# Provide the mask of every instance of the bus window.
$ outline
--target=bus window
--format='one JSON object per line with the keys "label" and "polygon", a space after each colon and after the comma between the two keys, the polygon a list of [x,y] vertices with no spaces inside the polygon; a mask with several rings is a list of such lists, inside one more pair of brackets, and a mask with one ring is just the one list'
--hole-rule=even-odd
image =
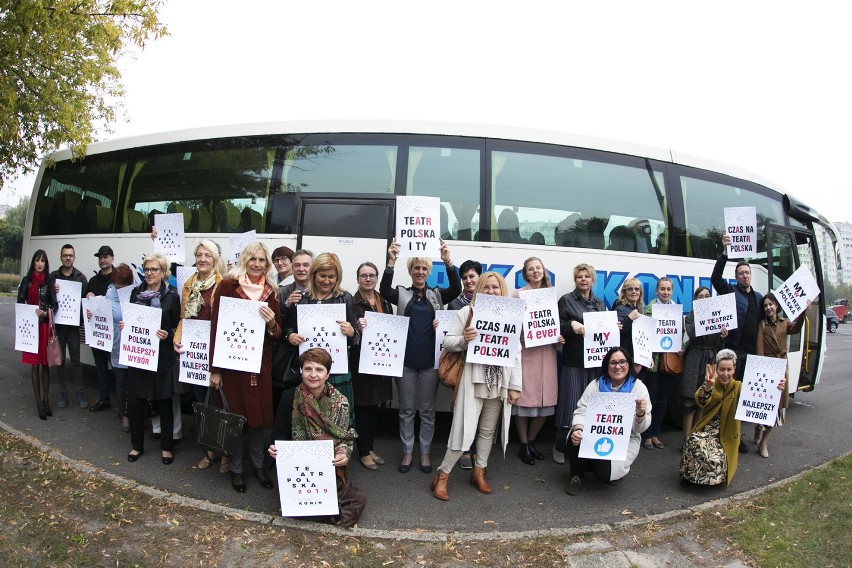
{"label": "bus window", "polygon": [[784,218],[780,199],[766,196],[757,191],[726,184],[693,177],[681,176],[687,240],[687,255],[696,258],[715,259],[722,251],[721,241],[724,230],[724,208],[754,206],[757,213],[758,256],[765,256],[764,228],[766,224],[783,224]]}
{"label": "bus window", "polygon": [[492,156],[492,186],[493,204],[492,239],[499,242],[538,244],[649,253],[666,252],[667,241],[664,180],[662,172],[655,171],[653,181],[649,176],[648,170],[637,161],[637,167],[593,160],[513,152],[493,151]]}
{"label": "bus window", "polygon": [[78,162],[66,161],[44,171],[40,190],[37,197],[36,210],[39,214],[34,216],[32,224],[32,236],[38,236],[64,234],[114,233],[115,210],[118,195],[126,169],[125,161],[116,159],[106,160],[94,158],[89,158]]}
{"label": "bus window", "polygon": [[412,146],[409,151],[405,194],[410,195],[440,197],[441,203],[441,238],[469,241],[474,239],[480,228],[478,211],[480,198],[480,185],[481,155],[479,150],[473,149],[442,147],[420,147]]}
{"label": "bus window", "polygon": [[395,185],[397,154],[397,146],[326,144],[306,146],[288,146],[283,166],[281,191],[285,193],[318,193],[393,194]]}

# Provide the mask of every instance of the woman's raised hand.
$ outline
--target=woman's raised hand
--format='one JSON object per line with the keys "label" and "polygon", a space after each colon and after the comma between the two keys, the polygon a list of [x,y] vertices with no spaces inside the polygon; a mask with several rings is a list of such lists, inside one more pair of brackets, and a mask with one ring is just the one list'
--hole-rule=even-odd
{"label": "woman's raised hand", "polygon": [[706,364],[705,379],[704,389],[709,392],[713,387],[715,383],[716,375],[716,364]]}

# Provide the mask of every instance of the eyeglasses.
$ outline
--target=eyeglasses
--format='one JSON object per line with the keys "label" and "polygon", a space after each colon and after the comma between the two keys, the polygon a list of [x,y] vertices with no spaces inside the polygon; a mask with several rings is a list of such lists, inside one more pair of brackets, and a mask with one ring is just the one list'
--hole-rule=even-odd
{"label": "eyeglasses", "polygon": [[64,258],[74,258],[75,256],[75,254],[62,254],[61,257]]}
{"label": "eyeglasses", "polygon": [[627,293],[628,292],[637,292],[641,291],[641,288],[637,287],[629,287],[625,289]]}
{"label": "eyeglasses", "polygon": [[613,361],[612,360],[607,364],[611,367],[625,366],[629,365],[627,360]]}
{"label": "eyeglasses", "polygon": [[373,280],[377,279],[377,275],[373,274],[360,274],[358,277],[362,279],[369,280]]}
{"label": "eyeglasses", "polygon": [[143,268],[143,272],[146,274],[154,274],[160,271],[161,270],[158,266],[157,268]]}
{"label": "eyeglasses", "polygon": [[283,264],[290,259],[286,257],[278,257],[274,259],[273,258],[273,263],[276,264]]}

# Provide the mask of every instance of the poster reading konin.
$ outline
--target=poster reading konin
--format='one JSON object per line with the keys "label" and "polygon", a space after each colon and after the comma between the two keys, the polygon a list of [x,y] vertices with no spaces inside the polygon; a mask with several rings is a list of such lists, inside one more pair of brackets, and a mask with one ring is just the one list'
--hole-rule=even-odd
{"label": "poster reading konin", "polygon": [[590,368],[600,367],[605,356],[610,349],[619,345],[620,339],[616,312],[611,311],[603,312],[584,312],[583,317],[583,325],[585,329],[584,338],[584,368]]}
{"label": "poster reading konin", "polygon": [[555,287],[544,288],[519,291],[519,297],[526,301],[526,306],[523,324],[524,347],[532,347],[556,343],[560,334],[560,328],[557,305],[559,295]]}
{"label": "poster reading konin", "polygon": [[211,322],[209,320],[186,319],[182,321],[181,344],[183,349],[179,356],[179,381],[200,386],[209,386],[209,349]]}
{"label": "poster reading konin", "polygon": [[157,232],[157,236],[154,243],[154,250],[165,256],[170,262],[185,263],[185,221],[183,213],[172,213],[170,214],[154,214],[154,221]]}
{"label": "poster reading konin", "polygon": [[466,362],[502,366],[514,366],[519,347],[525,303],[523,299],[480,294],[476,298],[476,303],[471,324],[477,331],[477,335],[468,345]]}
{"label": "poster reading konin", "polygon": [[37,306],[33,305],[15,303],[16,320],[15,341],[15,350],[31,353],[38,353],[39,347],[39,336],[38,317],[36,313]]}
{"label": "poster reading konin", "polygon": [[787,359],[773,358],[754,355],[749,355],[746,360],[739,402],[734,419],[769,426],[775,426],[777,411],[783,392],[778,387],[780,381],[784,379],[787,368]]}
{"label": "poster reading konin", "polygon": [[339,514],[335,470],[333,463],[334,455],[333,440],[301,441],[285,441],[275,440],[276,466],[282,515],[288,517],[335,515]]}
{"label": "poster reading konin", "polygon": [[214,354],[212,363],[212,367],[229,369],[252,373],[260,373],[266,324],[259,309],[267,304],[265,302],[226,297],[220,297],[219,302]]}
{"label": "poster reading konin", "polygon": [[586,410],[584,428],[578,457],[602,460],[621,461],[626,459],[628,450],[633,419],[636,406],[634,393],[604,392],[590,393]]}
{"label": "poster reading konin", "polygon": [[119,364],[150,371],[156,371],[158,366],[158,358],[160,346],[160,339],[155,335],[161,324],[161,309],[137,304],[128,303],[122,307],[122,320],[124,324],[121,333],[121,339],[119,353]]}
{"label": "poster reading konin", "polygon": [[349,373],[347,345],[348,338],[342,333],[339,321],[346,321],[346,309],[345,304],[297,304],[298,333],[307,339],[298,346],[300,355],[311,348],[318,347],[326,350],[332,356],[332,363],[331,374]]}
{"label": "poster reading konin", "polygon": [[403,366],[409,321],[409,317],[367,311],[364,315],[367,325],[361,332],[361,345],[359,365],[359,373],[397,377],[402,377]]}
{"label": "poster reading konin", "polygon": [[727,294],[694,300],[693,305],[696,337],[698,337],[721,332],[723,327],[730,331],[738,327],[734,292]]}
{"label": "poster reading konin", "polygon": [[731,243],[727,248],[727,256],[734,258],[746,258],[756,256],[757,236],[756,207],[725,207],[724,211],[725,231],[731,238]]}
{"label": "poster reading konin", "polygon": [[653,352],[654,336],[656,325],[656,321],[653,317],[641,315],[632,322],[632,341],[634,362],[648,368],[652,367],[653,363]]}
{"label": "poster reading konin", "polygon": [[59,287],[57,294],[57,299],[58,307],[54,319],[54,323],[58,325],[65,325],[80,326],[80,318],[82,283],[76,281],[57,279],[56,283]]}
{"label": "poster reading konin", "polygon": [[414,257],[440,258],[440,201],[439,197],[414,196],[396,196],[396,240],[399,245],[399,258]]}

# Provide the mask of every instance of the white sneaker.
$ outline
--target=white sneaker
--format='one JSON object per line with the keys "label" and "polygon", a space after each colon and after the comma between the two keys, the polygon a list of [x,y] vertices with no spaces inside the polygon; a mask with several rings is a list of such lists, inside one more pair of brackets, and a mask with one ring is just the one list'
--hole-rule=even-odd
{"label": "white sneaker", "polygon": [[555,446],[554,446],[552,450],[552,458],[555,463],[560,464],[564,464],[565,462],[565,457],[564,453],[558,451]]}

